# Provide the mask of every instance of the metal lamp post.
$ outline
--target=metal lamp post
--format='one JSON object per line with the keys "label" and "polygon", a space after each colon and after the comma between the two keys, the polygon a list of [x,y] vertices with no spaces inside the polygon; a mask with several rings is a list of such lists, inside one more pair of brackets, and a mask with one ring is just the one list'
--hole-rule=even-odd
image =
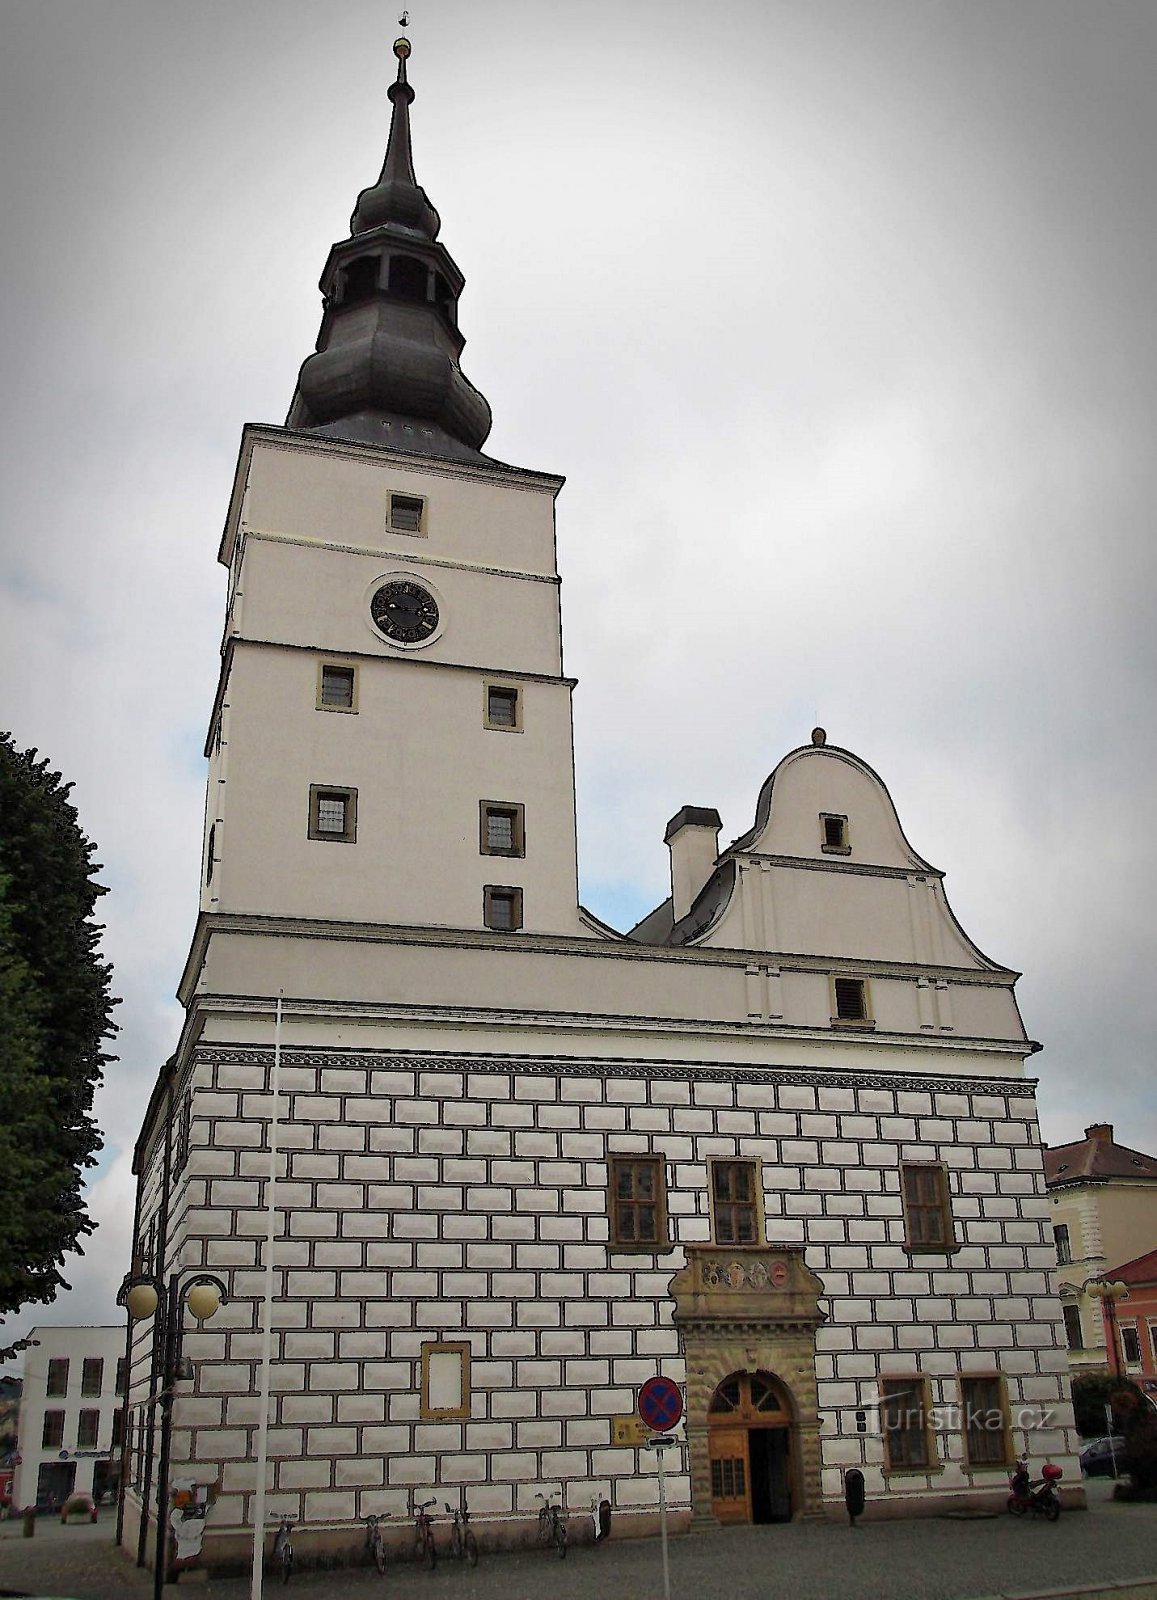
{"label": "metal lamp post", "polygon": [[200,1322],[208,1321],[229,1298],[223,1281],[211,1273],[195,1272],[182,1283],[180,1272],[173,1272],[165,1285],[160,1278],[145,1274],[128,1274],[117,1295],[117,1303],[124,1306],[133,1322],[154,1317],[154,1340],[158,1349],[159,1390],[149,1396],[147,1404],[150,1411],[159,1404],[161,1408],[161,1437],[156,1489],[156,1537],[154,1571],[154,1600],[160,1600],[167,1574],[167,1495],[171,1445],[172,1413],[176,1382],[192,1377],[192,1365],[181,1353],[185,1308]]}
{"label": "metal lamp post", "polygon": [[1112,1376],[1123,1376],[1124,1365],[1119,1344],[1116,1305],[1119,1300],[1128,1297],[1128,1286],[1122,1281],[1113,1281],[1101,1278],[1086,1280],[1083,1288],[1103,1303],[1111,1348],[1110,1369]]}

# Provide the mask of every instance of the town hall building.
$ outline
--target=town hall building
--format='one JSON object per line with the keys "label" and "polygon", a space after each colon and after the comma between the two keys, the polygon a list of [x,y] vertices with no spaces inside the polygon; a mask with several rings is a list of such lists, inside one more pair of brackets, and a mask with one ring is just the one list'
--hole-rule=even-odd
{"label": "town hall building", "polygon": [[[686,1414],[667,1462],[667,1496],[679,1525],[783,1520],[842,1512],[845,1472],[864,1472],[869,1516],[1002,1503],[1013,1457],[1056,1458],[1077,1485],[1064,1337],[1027,1039],[1009,970],[979,951],[952,915],[941,873],[910,845],[884,783],[860,755],[806,728],[763,783],[749,832],[723,847],[710,794],[676,810],[666,826],[672,894],[628,933],[586,912],[578,900],[572,702],[562,648],[554,513],[562,478],[486,457],[490,407],[462,372],[458,310],[463,281],[411,161],[408,41],[400,41],[387,159],[325,263],[318,349],[304,362],[285,426],[246,426],[220,551],[229,585],[220,678],[207,736],[208,790],[200,911],[179,991],[186,1023],[148,1106],[138,1144],[134,1273],[215,1273],[228,1297],[210,1321],[188,1324],[172,1387],[170,1474],[207,1489],[206,1558],[235,1559],[253,1537],[269,1201],[275,1206],[266,1514],[298,1520],[297,1548],[355,1546],[365,1514],[402,1518],[414,1499],[457,1502],[464,1490],[482,1542],[518,1538],[549,1490],[576,1516],[607,1498],[617,1531],[655,1527],[658,1462],[634,1416],[640,1384],[660,1373],[681,1386]],[[153,1514],[163,1464],[154,1317],[133,1323],[125,1538]],[[274,1062],[280,1073],[275,1189],[270,1186]]]}

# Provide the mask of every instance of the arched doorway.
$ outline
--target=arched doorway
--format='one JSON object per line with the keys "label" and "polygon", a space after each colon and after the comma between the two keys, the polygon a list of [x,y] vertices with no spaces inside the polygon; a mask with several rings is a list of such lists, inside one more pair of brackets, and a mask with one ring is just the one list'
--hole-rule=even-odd
{"label": "arched doorway", "polygon": [[708,1407],[708,1446],[711,1480],[711,1511],[718,1521],[768,1523],[790,1521],[798,1494],[793,1491],[793,1416],[790,1398],[784,1386],[769,1372],[734,1372],[716,1387]]}

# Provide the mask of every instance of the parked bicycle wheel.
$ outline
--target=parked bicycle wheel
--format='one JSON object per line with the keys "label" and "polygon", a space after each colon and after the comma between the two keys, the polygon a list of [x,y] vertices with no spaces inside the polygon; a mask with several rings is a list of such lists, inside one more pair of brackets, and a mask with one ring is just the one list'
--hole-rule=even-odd
{"label": "parked bicycle wheel", "polygon": [[565,1524],[560,1520],[556,1520],[554,1528],[554,1539],[557,1551],[560,1559],[565,1559],[567,1551],[567,1532]]}
{"label": "parked bicycle wheel", "polygon": [[477,1567],[479,1553],[475,1537],[472,1531],[466,1530],[464,1541],[464,1548],[466,1559],[471,1567]]}
{"label": "parked bicycle wheel", "polygon": [[294,1558],[293,1545],[287,1540],[283,1543],[280,1555],[280,1567],[282,1585],[288,1584],[292,1573]]}
{"label": "parked bicycle wheel", "polygon": [[450,1549],[452,1556],[456,1559],[460,1559],[463,1552],[461,1532],[456,1520],[451,1529],[450,1538]]}
{"label": "parked bicycle wheel", "polygon": [[375,1538],[373,1544],[373,1556],[378,1573],[384,1576],[387,1564],[384,1543],[379,1533]]}

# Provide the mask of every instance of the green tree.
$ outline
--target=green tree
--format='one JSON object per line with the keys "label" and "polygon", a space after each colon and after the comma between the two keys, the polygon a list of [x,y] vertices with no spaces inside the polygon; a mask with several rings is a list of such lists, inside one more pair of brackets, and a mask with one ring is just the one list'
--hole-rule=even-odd
{"label": "green tree", "polygon": [[1138,1387],[1128,1379],[1098,1372],[1080,1373],[1072,1379],[1071,1387],[1077,1431],[1083,1439],[1100,1436],[1107,1432],[1106,1405],[1110,1406],[1114,1421],[1114,1431],[1123,1432],[1136,1411],[1145,1408],[1144,1396]]}
{"label": "green tree", "polygon": [[93,1165],[102,1140],[91,1114],[94,1093],[108,1059],[101,1042],[113,1035],[110,969],[97,952],[101,928],[92,919],[93,907],[105,889],[94,881],[93,844],[84,836],[68,796],[71,788],[33,751],[19,752],[8,734],[0,734],[0,1188],[0,1316],[31,1303],[50,1303],[67,1284],[61,1274],[65,1252],[80,1252],[82,1237],[94,1230],[82,1198],[83,1173]]}

